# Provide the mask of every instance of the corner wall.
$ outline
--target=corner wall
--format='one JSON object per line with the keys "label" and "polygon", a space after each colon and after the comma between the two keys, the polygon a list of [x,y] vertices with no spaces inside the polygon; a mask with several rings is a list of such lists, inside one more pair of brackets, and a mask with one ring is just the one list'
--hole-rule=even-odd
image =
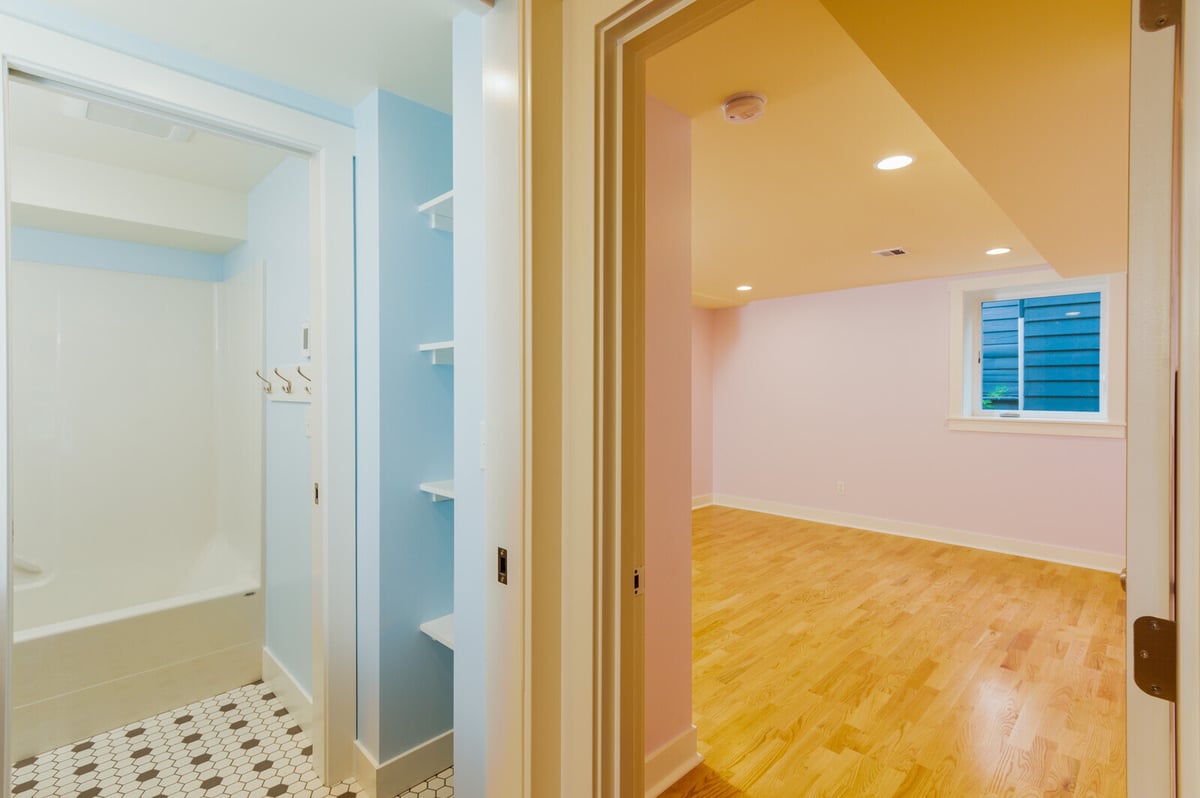
{"label": "corner wall", "polygon": [[[935,279],[761,301],[716,312],[713,358],[714,486],[718,501],[732,503],[745,499],[964,532],[1117,557],[1125,552],[1125,440],[1117,439],[953,431],[946,429],[949,339],[948,279]],[[837,494],[836,482],[845,482],[845,495]]]}
{"label": "corner wall", "polygon": [[713,410],[712,400],[713,372],[713,334],[716,311],[702,308],[692,308],[691,325],[692,340],[691,345],[692,469],[692,482],[691,493],[694,505],[707,503],[711,498],[713,491]]}
{"label": "corner wall", "polygon": [[[691,740],[691,517],[692,423],[690,411],[691,378],[691,120],[657,100],[648,97],[646,123],[646,311],[645,526],[646,601],[645,612],[645,730],[646,752],[652,763],[659,751],[680,751],[679,740]],[[682,763],[663,768],[668,771],[697,759],[694,745],[683,744]],[[653,790],[653,764],[649,764],[647,784]]]}
{"label": "corner wall", "polygon": [[453,473],[453,367],[433,366],[418,344],[452,339],[451,235],[430,229],[428,217],[417,212],[417,206],[451,188],[451,116],[383,91],[376,91],[356,109],[358,140],[356,203],[357,244],[358,454],[358,732],[360,745],[379,766],[451,730],[453,653],[419,632],[419,625],[452,611],[453,502],[434,502],[417,488],[423,482],[449,479]]}
{"label": "corner wall", "polygon": [[[265,537],[266,649],[310,697],[313,689],[312,590],[311,442],[306,427],[307,404],[266,401],[265,406]],[[223,272],[226,280],[263,262],[264,329],[263,364],[301,363],[301,325],[310,319],[309,163],[297,158],[288,158],[251,190],[248,200],[247,241],[225,256]]]}

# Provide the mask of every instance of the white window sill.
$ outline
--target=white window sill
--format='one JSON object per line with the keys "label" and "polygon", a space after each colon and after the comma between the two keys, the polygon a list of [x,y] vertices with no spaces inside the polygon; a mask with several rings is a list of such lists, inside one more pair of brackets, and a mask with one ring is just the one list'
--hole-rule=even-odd
{"label": "white window sill", "polygon": [[1105,421],[1063,420],[1031,418],[963,417],[948,417],[947,428],[954,431],[965,431],[1022,434],[1118,438],[1125,438],[1125,423]]}

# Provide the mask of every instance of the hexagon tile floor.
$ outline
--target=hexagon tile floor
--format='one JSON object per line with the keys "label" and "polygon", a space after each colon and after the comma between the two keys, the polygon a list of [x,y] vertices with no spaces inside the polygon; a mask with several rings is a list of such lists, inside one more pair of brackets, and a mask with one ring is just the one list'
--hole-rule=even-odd
{"label": "hexagon tile floor", "polygon": [[[365,795],[353,780],[331,787],[322,786],[311,765],[312,749],[308,739],[265,685],[256,683],[16,763],[13,769],[13,798],[195,798],[346,798]],[[405,792],[400,798],[453,798],[453,768]]]}

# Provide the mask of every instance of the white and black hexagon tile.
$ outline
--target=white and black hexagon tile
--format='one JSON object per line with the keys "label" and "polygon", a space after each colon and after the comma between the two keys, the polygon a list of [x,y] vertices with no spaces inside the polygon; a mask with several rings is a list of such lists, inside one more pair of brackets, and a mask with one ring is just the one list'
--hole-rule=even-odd
{"label": "white and black hexagon tile", "polygon": [[[259,682],[15,763],[12,778],[14,798],[346,798],[364,795],[353,779],[331,787],[322,786],[312,766],[310,741],[266,686]],[[453,798],[452,768],[404,792],[400,798]]]}

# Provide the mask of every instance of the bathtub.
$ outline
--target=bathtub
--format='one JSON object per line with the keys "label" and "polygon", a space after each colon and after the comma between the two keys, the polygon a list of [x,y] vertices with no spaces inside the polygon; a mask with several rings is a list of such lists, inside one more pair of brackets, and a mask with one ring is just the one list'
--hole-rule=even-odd
{"label": "bathtub", "polygon": [[119,608],[110,608],[77,617],[80,602],[89,598],[52,571],[18,582],[14,591],[16,629],[14,633],[12,667],[12,753],[16,761],[243,685],[261,677],[264,630],[264,596],[258,578],[226,576],[224,582]]}

